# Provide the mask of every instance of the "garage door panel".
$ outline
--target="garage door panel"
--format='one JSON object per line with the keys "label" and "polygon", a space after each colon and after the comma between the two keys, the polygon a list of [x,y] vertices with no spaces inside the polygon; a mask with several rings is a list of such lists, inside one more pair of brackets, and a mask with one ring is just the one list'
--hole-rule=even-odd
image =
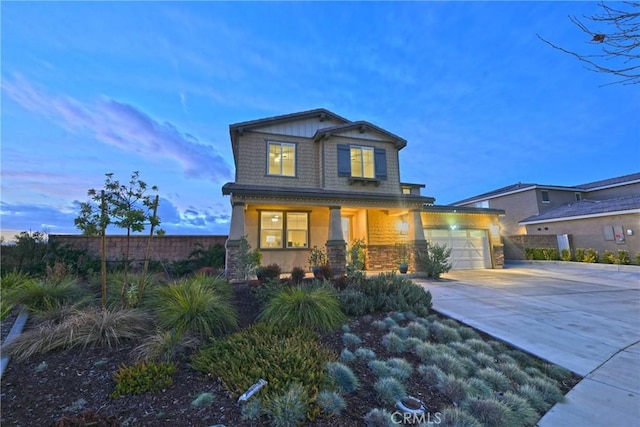
{"label": "garage door panel", "polygon": [[450,261],[454,270],[469,269],[479,269],[490,268],[488,239],[484,230],[449,230],[439,229],[437,230],[425,230],[425,238],[431,242],[446,246],[452,249],[449,261]]}

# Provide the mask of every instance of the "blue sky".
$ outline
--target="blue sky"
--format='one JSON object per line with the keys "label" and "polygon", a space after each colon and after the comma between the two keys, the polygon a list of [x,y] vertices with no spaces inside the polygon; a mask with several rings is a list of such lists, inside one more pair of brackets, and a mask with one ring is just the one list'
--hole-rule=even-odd
{"label": "blue sky", "polygon": [[564,47],[587,53],[596,48],[567,16],[599,13],[596,2],[324,2],[242,3],[208,2],[179,3],[161,2],[1,2],[1,102],[1,227],[4,234],[25,230],[77,234],[73,221],[89,188],[100,188],[108,171],[124,182],[134,170],[150,185],[159,186],[161,226],[170,234],[227,234],[230,215],[229,200],[221,195],[221,186],[234,178],[228,124],[323,107],[351,120],[367,120],[409,140],[400,156],[402,181],[427,184],[423,192],[443,205],[517,182],[574,185],[640,171],[640,86],[607,85],[615,78],[587,71],[581,62],[542,43],[536,33]]}

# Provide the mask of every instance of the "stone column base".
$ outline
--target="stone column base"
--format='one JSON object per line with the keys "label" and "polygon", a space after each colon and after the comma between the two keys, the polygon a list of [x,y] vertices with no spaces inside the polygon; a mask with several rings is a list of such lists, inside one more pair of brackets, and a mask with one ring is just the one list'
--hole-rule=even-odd
{"label": "stone column base", "polygon": [[343,275],[346,271],[346,242],[343,240],[330,240],[326,242],[327,254],[327,258],[329,266],[334,276]]}

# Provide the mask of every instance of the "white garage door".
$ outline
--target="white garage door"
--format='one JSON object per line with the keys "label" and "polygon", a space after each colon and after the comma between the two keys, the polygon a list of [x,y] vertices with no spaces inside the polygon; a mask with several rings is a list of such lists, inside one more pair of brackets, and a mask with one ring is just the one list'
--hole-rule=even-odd
{"label": "white garage door", "polygon": [[439,229],[425,229],[425,238],[434,243],[443,244],[452,249],[450,260],[453,270],[478,269],[491,268],[489,247],[486,230],[468,229],[455,230]]}

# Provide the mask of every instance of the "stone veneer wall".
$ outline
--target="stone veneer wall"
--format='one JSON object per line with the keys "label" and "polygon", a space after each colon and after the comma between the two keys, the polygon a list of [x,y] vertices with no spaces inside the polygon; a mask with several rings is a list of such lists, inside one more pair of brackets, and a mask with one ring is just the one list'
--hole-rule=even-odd
{"label": "stone veneer wall", "polygon": [[[205,249],[211,245],[219,244],[224,245],[227,239],[227,235],[166,235],[152,237],[151,254],[151,260],[159,260],[174,261],[187,259],[190,253],[197,248],[196,244],[201,244]],[[49,245],[63,245],[67,244],[78,250],[84,250],[95,256],[100,257],[100,237],[91,237],[79,235],[49,235]],[[122,235],[107,235],[106,243],[107,260],[112,261],[121,259],[126,250],[127,237]],[[148,240],[148,236],[136,235],[130,237],[130,260],[137,262],[144,262],[145,254]]]}
{"label": "stone veneer wall", "polygon": [[558,249],[557,238],[555,235],[512,235],[512,236],[503,236],[504,248],[504,259],[511,260],[526,260],[525,248],[553,248]]}

